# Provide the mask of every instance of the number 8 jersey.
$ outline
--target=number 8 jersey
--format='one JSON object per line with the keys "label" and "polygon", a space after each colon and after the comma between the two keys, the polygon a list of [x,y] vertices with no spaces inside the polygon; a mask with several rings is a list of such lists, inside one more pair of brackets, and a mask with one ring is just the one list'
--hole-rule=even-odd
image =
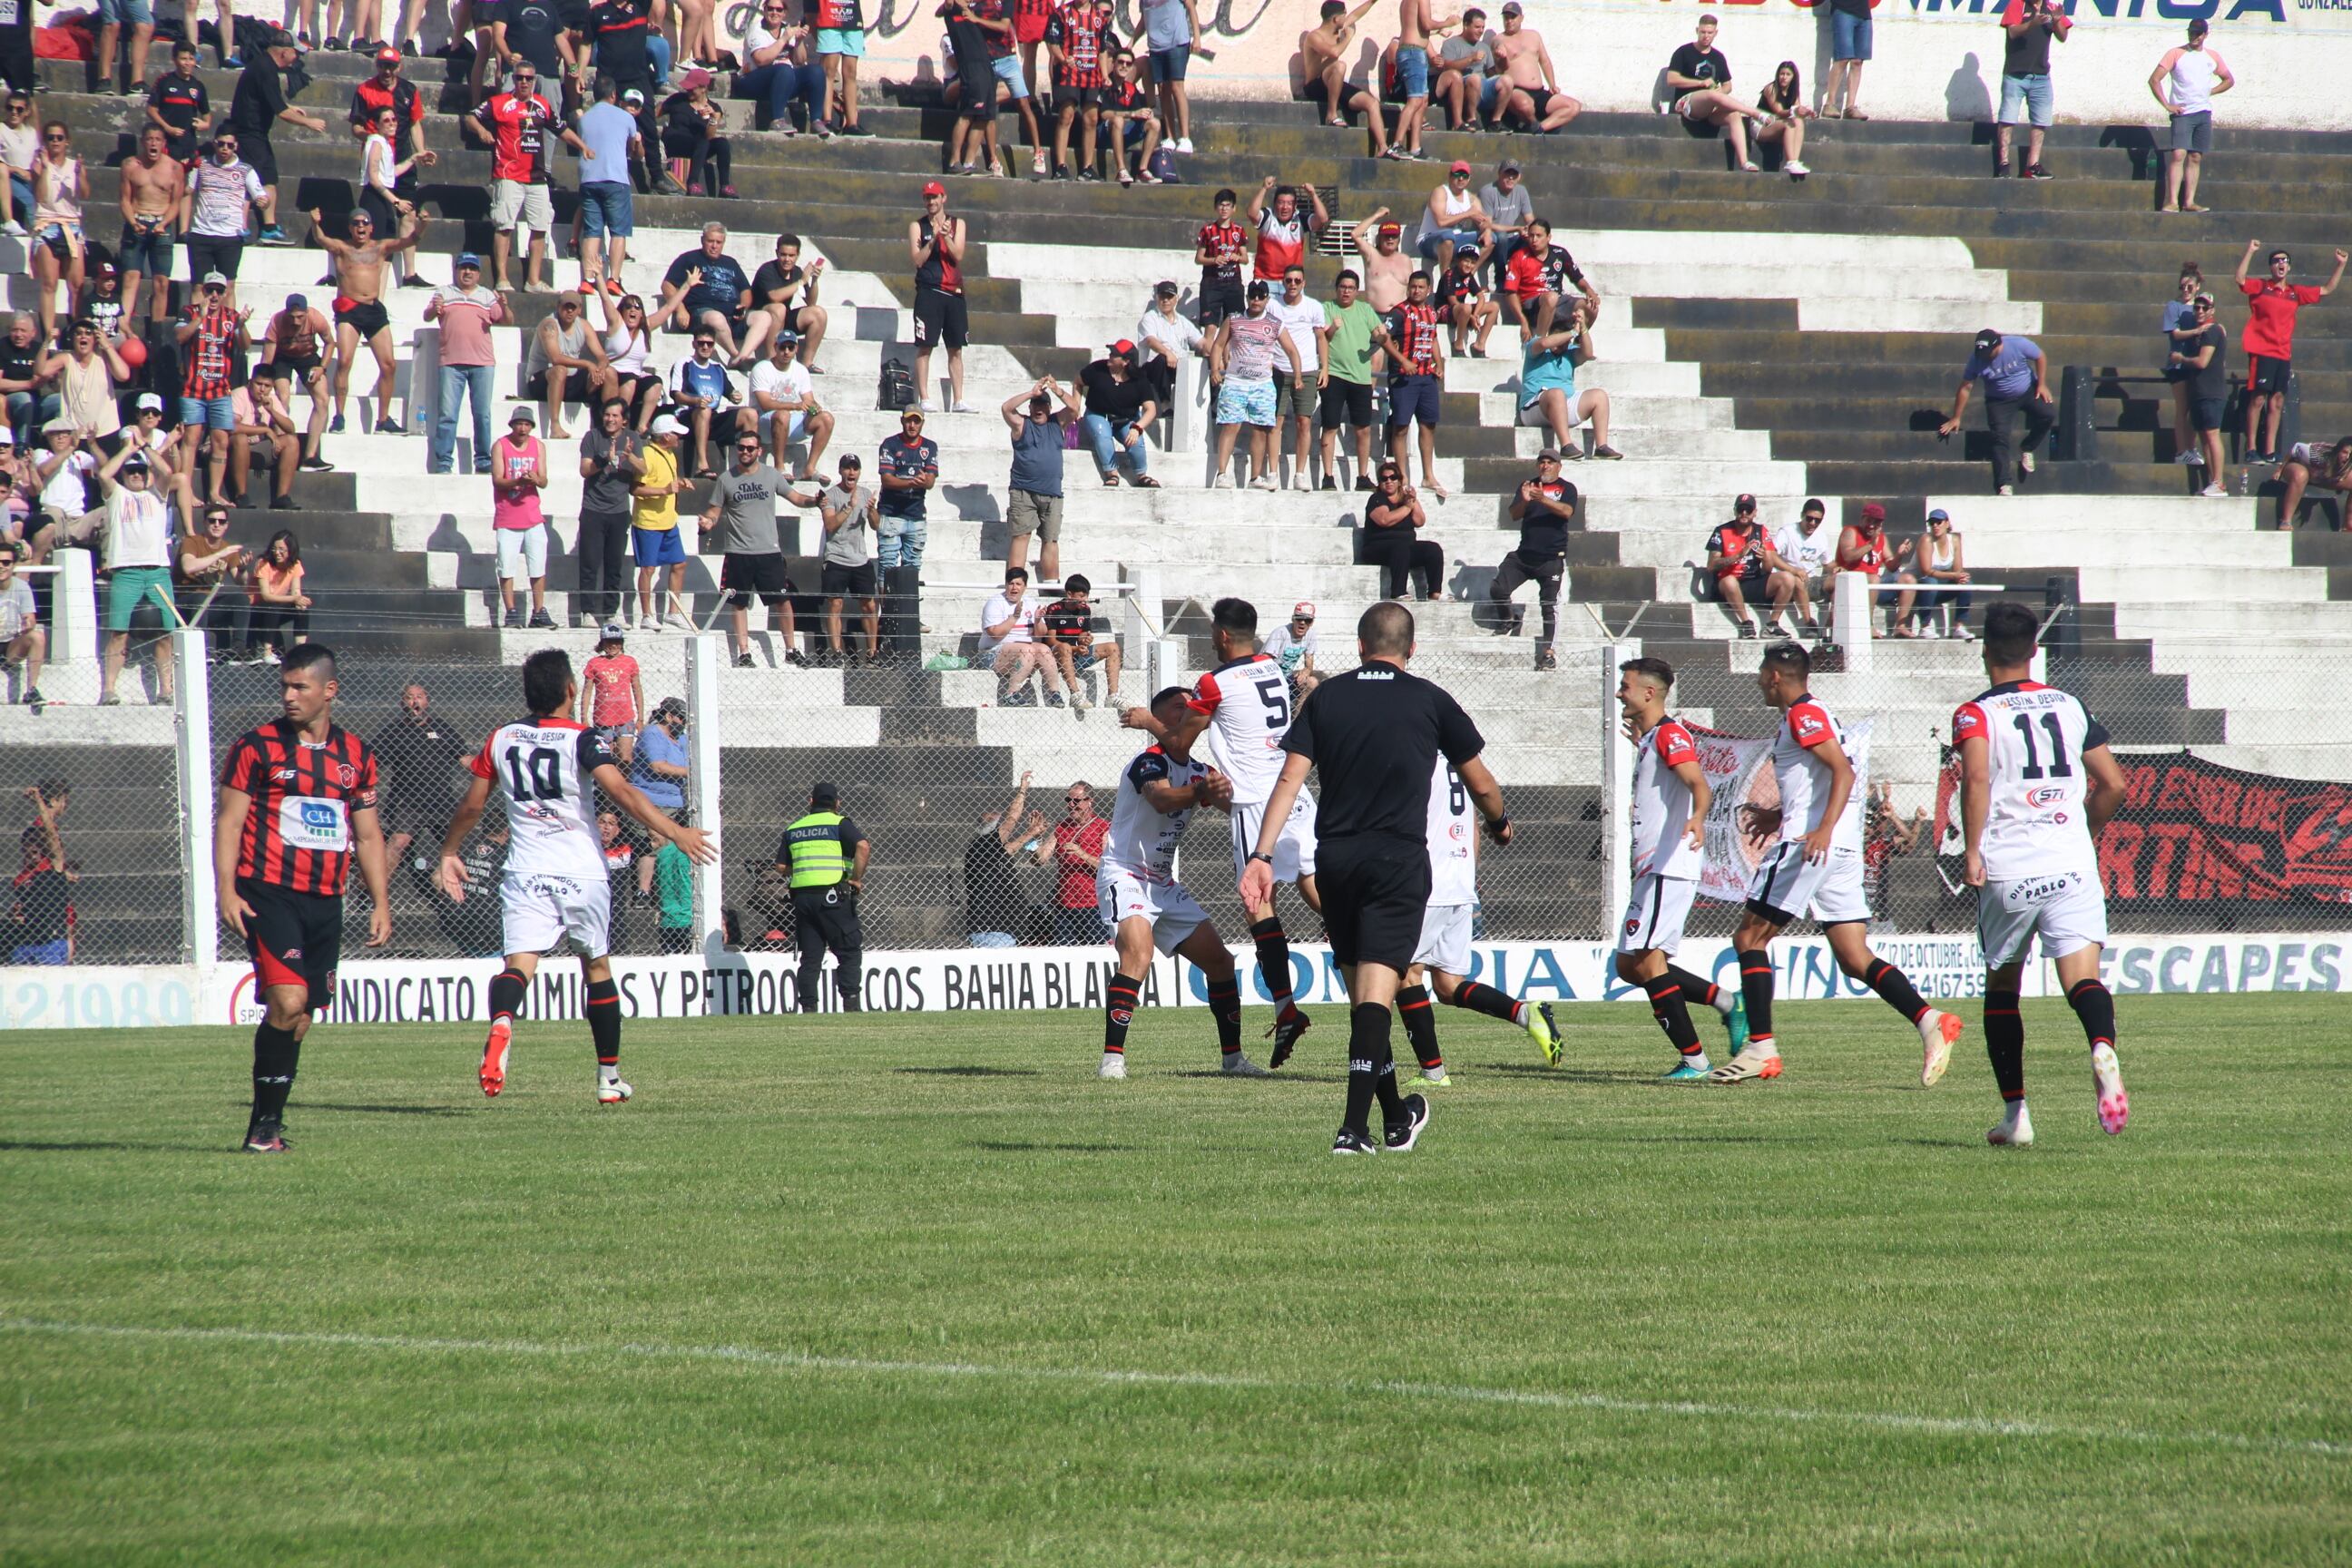
{"label": "number 8 jersey", "polygon": [[2084,807],[2089,781],[2081,761],[2087,750],[2109,744],[2109,734],[2073,695],[2030,680],[1998,685],[1956,710],[1953,721],[1954,745],[1974,738],[1987,742],[1990,800],[1980,847],[1988,879],[1997,881],[2078,872],[2096,879],[2099,865]]}
{"label": "number 8 jersey", "polygon": [[493,731],[468,765],[477,776],[489,780],[504,804],[511,837],[504,870],[508,879],[550,876],[600,882],[606,875],[604,856],[596,831],[593,774],[599,766],[617,765],[615,758],[595,732],[568,720],[547,718],[512,721]]}

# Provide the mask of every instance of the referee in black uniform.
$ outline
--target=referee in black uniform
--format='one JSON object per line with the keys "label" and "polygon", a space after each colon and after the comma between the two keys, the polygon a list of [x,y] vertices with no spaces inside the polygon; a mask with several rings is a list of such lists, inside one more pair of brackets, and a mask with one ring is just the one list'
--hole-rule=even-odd
{"label": "referee in black uniform", "polygon": [[[1423,1096],[1399,1097],[1390,1041],[1391,1006],[1416,948],[1432,883],[1426,840],[1428,797],[1438,754],[1454,765],[1496,842],[1507,844],[1512,834],[1499,788],[1480,758],[1484,738],[1449,693],[1404,669],[1414,649],[1414,617],[1402,605],[1384,601],[1366,610],[1358,625],[1360,668],[1325,679],[1298,710],[1283,744],[1288,755],[1265,806],[1260,836],[1240,885],[1244,904],[1263,904],[1271,895],[1273,848],[1311,766],[1319,769],[1318,874],[1330,944],[1347,979],[1351,1005],[1346,1117],[1332,1147],[1335,1154],[1410,1151],[1429,1114]],[[1371,1141],[1367,1117],[1377,1095],[1385,1119],[1384,1141]]]}

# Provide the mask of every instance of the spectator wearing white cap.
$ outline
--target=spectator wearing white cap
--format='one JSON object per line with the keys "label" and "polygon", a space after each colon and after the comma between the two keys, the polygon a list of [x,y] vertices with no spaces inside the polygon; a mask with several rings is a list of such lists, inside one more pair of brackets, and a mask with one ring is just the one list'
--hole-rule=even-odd
{"label": "spectator wearing white cap", "polygon": [[[677,523],[677,497],[688,487],[680,474],[680,452],[686,427],[667,413],[654,418],[639,457],[633,493],[632,551],[637,566],[638,630],[647,632],[659,630],[665,623],[677,630],[694,630],[692,622],[678,606],[678,595],[683,592],[687,557]],[[654,592],[656,576],[667,572],[661,609],[657,616]]]}
{"label": "spectator wearing white cap", "polygon": [[526,624],[517,598],[517,583],[528,580],[531,605],[529,625],[531,629],[555,629],[544,604],[549,542],[541,495],[550,480],[545,446],[536,434],[536,418],[529,407],[515,407],[509,416],[508,433],[492,444],[493,526],[505,627],[519,629]]}
{"label": "spectator wearing white cap", "polygon": [[1318,612],[1314,603],[1302,601],[1295,605],[1289,620],[1273,630],[1263,641],[1262,651],[1274,659],[1290,681],[1294,699],[1303,700],[1321,679],[1315,666],[1318,650],[1318,635],[1314,628]]}

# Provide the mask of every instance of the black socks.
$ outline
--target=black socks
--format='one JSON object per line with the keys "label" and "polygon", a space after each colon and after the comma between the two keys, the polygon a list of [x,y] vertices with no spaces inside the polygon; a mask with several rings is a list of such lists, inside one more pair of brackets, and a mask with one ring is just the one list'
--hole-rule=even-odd
{"label": "black socks", "polygon": [[1122,1054],[1134,1011],[1139,1000],[1140,981],[1119,973],[1111,979],[1107,991],[1104,1050],[1110,1054]]}
{"label": "black socks", "polygon": [[1491,986],[1465,980],[1458,987],[1452,1000],[1452,1005],[1509,1023],[1518,1024],[1520,1005],[1517,999]]}
{"label": "black socks", "polygon": [[1386,1121],[1402,1118],[1402,1100],[1396,1088],[1390,1040],[1391,1008],[1364,1002],[1351,1006],[1348,1096],[1343,1130],[1369,1138],[1369,1110],[1375,1097],[1379,1100]]}
{"label": "black socks", "polygon": [[1278,918],[1270,916],[1251,925],[1250,934],[1255,946],[1259,973],[1270,998],[1276,1003],[1279,1016],[1286,1020],[1295,1011],[1292,985],[1293,977],[1286,932]]}
{"label": "black socks", "polygon": [[1396,998],[1396,1006],[1415,1055],[1425,1075],[1434,1075],[1444,1070],[1435,1026],[1431,994],[1425,986],[1415,984],[1400,990]]}
{"label": "black socks", "polygon": [[1759,1037],[1770,1037],[1773,1032],[1771,1012],[1776,975],[1769,952],[1759,949],[1740,952],[1737,954],[1741,974],[1741,987],[1747,1008],[1747,1018],[1752,1038]]}
{"label": "black socks", "polygon": [[617,983],[609,977],[604,981],[589,982],[585,992],[586,1016],[599,1066],[616,1067],[620,1049],[622,1017]]}
{"label": "black socks", "polygon": [[280,1121],[299,1064],[299,1040],[291,1031],[276,1028],[265,1021],[257,1027],[254,1039],[252,1119],[257,1123],[263,1121]]}
{"label": "black socks", "polygon": [[2000,1096],[2006,1101],[2021,1100],[2024,1096],[2022,1060],[2024,1029],[2020,1010],[2021,994],[2017,991],[1988,991],[1984,998],[1983,1023],[1988,1055]]}
{"label": "black socks", "polygon": [[2090,978],[2077,983],[2067,991],[2067,1000],[2078,1016],[2089,1044],[2094,1047],[2102,1043],[2113,1045],[2116,1034],[2115,1014],[2112,994],[2100,980]]}
{"label": "black socks", "polygon": [[1683,990],[1671,971],[1667,973],[1644,983],[1655,1019],[1677,1051],[1685,1056],[1701,1055],[1702,1049],[1696,1031],[1690,1019]]}
{"label": "black socks", "polygon": [[513,1019],[521,1008],[527,991],[528,980],[519,972],[509,968],[501,971],[491,982],[488,994],[488,1004],[493,1022],[500,1018]]}
{"label": "black socks", "polygon": [[1874,956],[1863,979],[1890,1005],[1916,1024],[1930,1008],[1901,970]]}
{"label": "black socks", "polygon": [[1207,993],[1211,1008],[1215,1019],[1220,1047],[1223,1054],[1229,1057],[1237,1054],[1241,1047],[1241,1006],[1238,975],[1209,982]]}

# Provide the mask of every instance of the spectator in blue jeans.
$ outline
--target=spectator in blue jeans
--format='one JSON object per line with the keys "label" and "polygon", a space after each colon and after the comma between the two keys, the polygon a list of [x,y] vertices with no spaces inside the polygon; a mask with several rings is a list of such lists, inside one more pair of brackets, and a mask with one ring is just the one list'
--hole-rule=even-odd
{"label": "spectator in blue jeans", "polygon": [[735,78],[736,94],[765,100],[770,115],[770,129],[787,138],[797,133],[790,110],[793,103],[804,104],[808,129],[823,139],[832,135],[824,117],[826,85],[824,68],[809,58],[812,33],[809,27],[788,26],[789,0],[761,0],[758,16],[745,25],[743,45],[746,69]]}
{"label": "spectator in blue jeans", "polygon": [[490,472],[491,415],[488,404],[494,391],[495,357],[490,328],[512,319],[503,297],[480,286],[481,259],[468,251],[456,258],[454,284],[435,289],[424,310],[424,320],[441,324],[441,360],[435,428],[429,451],[429,473],[451,473],[454,461],[458,406],[465,396],[471,396],[474,442],[472,455],[473,472],[485,475]]}
{"label": "spectator in blue jeans", "polygon": [[1832,37],[1832,63],[1826,78],[1821,116],[1825,119],[1869,120],[1859,109],[1859,89],[1864,64],[1873,58],[1874,44],[1871,0],[1827,0]]}
{"label": "spectator in blue jeans", "polygon": [[634,233],[631,169],[644,150],[637,119],[616,103],[616,86],[611,78],[599,74],[594,82],[595,103],[582,117],[577,130],[583,148],[579,173],[578,242],[583,293],[604,289],[619,293],[628,239]]}
{"label": "spectator in blue jeans", "polygon": [[884,570],[901,566],[919,570],[927,540],[927,497],[939,479],[939,445],[923,434],[925,416],[919,408],[902,410],[900,433],[883,438],[878,447],[877,475],[879,485],[880,530],[876,558]]}
{"label": "spectator in blue jeans", "polygon": [[1086,411],[1079,430],[1092,452],[1104,486],[1115,489],[1119,483],[1118,467],[1123,460],[1129,471],[1129,483],[1139,488],[1159,488],[1159,482],[1149,475],[1146,432],[1160,412],[1150,384],[1137,373],[1137,352],[1131,341],[1123,339],[1110,345],[1108,356],[1086,366],[1078,378],[1086,393]]}

